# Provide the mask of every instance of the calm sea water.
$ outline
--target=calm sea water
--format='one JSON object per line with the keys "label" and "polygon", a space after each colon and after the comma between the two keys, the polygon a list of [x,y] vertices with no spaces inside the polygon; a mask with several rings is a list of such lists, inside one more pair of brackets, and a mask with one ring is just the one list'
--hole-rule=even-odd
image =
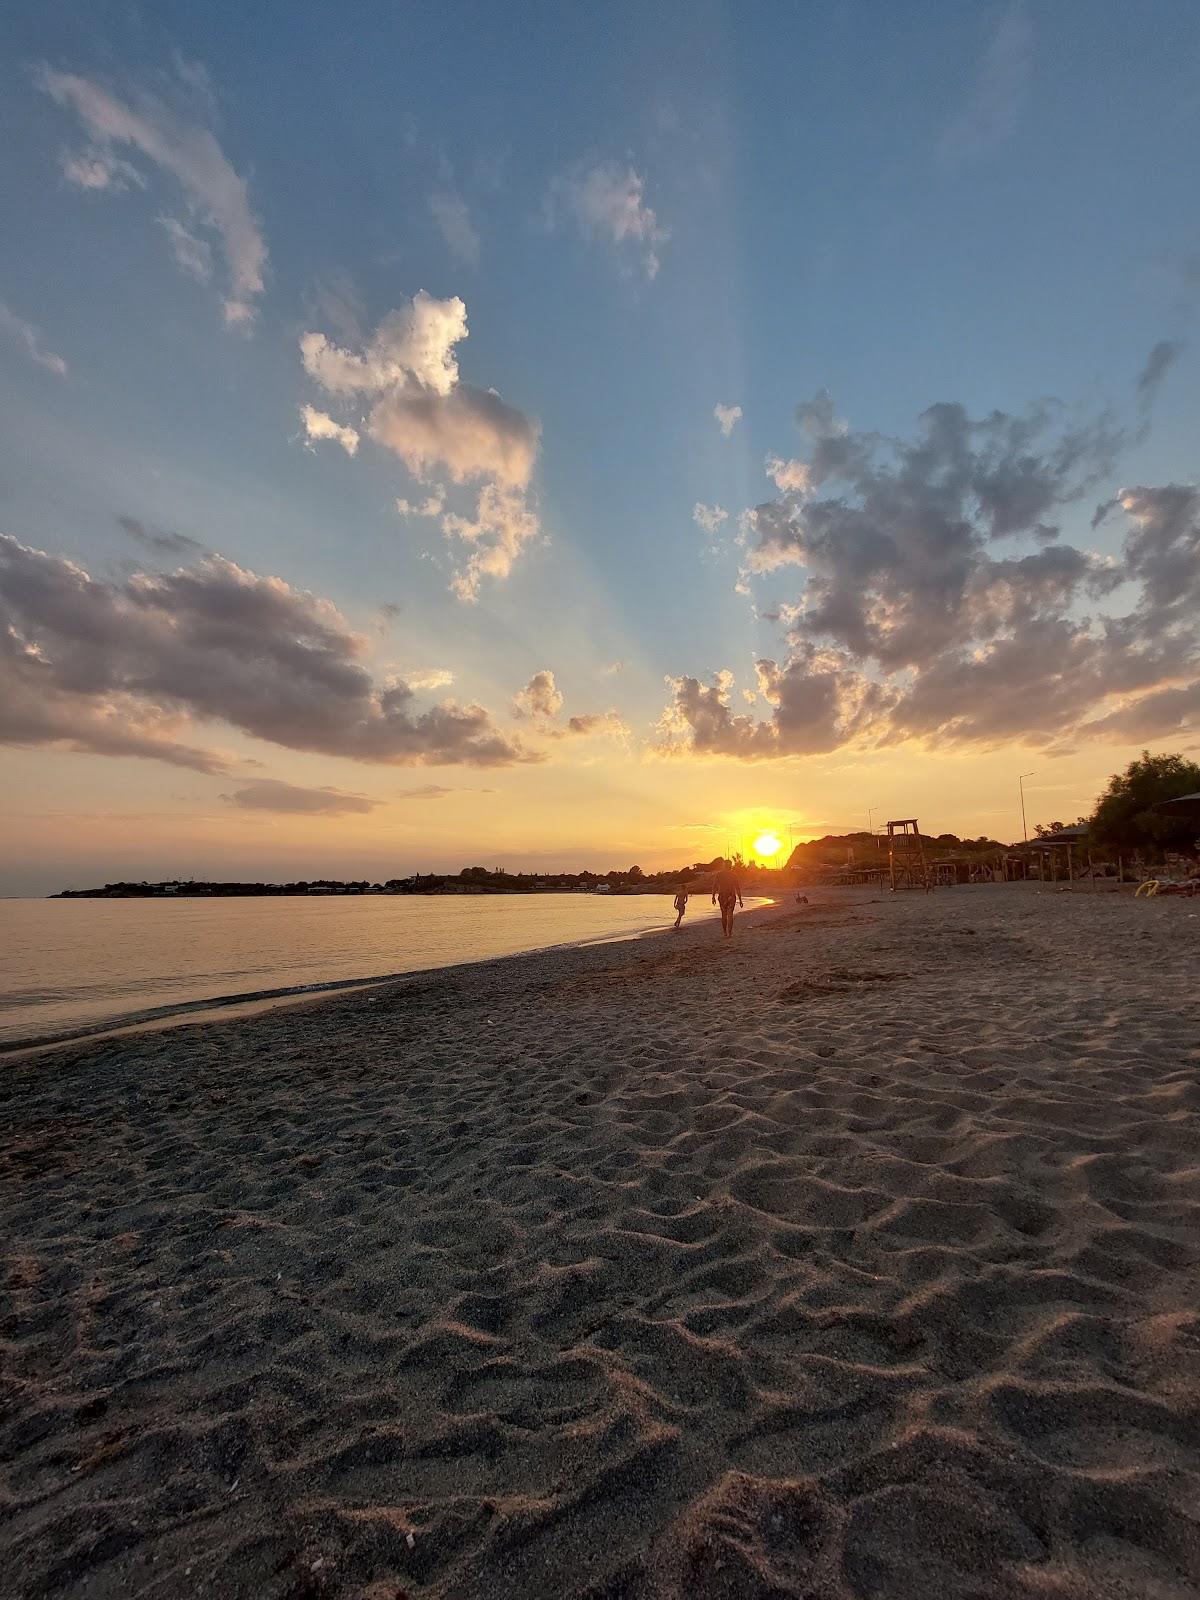
{"label": "calm sea water", "polygon": [[[669,925],[674,916],[669,895],[618,897],[541,894],[532,896],[262,898],[105,901],[0,900],[0,1043],[44,1037],[86,1026],[128,1020],[146,1012],[209,999],[403,973],[566,944],[634,936]],[[696,895],[689,906],[687,922],[715,915],[706,896]]]}

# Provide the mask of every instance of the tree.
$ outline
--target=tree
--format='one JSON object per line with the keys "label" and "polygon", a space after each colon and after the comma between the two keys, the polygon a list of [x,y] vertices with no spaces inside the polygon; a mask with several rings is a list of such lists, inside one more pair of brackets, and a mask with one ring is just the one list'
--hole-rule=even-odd
{"label": "tree", "polygon": [[1146,750],[1121,773],[1112,775],[1090,822],[1095,843],[1122,850],[1145,848],[1188,850],[1197,834],[1196,820],[1157,814],[1151,808],[1159,802],[1200,791],[1200,766],[1178,754],[1153,756]]}

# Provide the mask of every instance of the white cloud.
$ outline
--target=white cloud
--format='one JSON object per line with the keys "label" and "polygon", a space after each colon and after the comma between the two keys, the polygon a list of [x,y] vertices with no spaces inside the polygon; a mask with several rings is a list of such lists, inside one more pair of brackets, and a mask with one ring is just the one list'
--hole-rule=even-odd
{"label": "white cloud", "polygon": [[478,267],[480,253],[480,241],[478,233],[471,220],[469,211],[462,197],[452,192],[439,192],[431,196],[429,204],[432,215],[455,260],[467,266]]}
{"label": "white cloud", "polygon": [[729,512],[719,505],[707,506],[702,503],[697,502],[692,510],[693,521],[708,533],[710,537],[715,537],[721,524],[727,520]]}
{"label": "white cloud", "polygon": [[359,434],[352,427],[340,425],[331,417],[305,403],[300,409],[308,443],[318,440],[330,440],[338,442],[351,458],[356,454],[359,443]]}
{"label": "white cloud", "polygon": [[422,290],[417,292],[410,303],[386,315],[361,355],[336,347],[320,332],[306,332],[300,341],[303,362],[310,376],[329,392],[341,394],[360,392],[372,393],[415,384],[443,398],[449,395],[458,383],[459,373],[454,347],[468,336],[466,306],[460,297],[439,300]]}
{"label": "white cloud", "polygon": [[431,691],[453,684],[455,675],[452,671],[442,668],[425,668],[404,673],[404,681],[413,689],[419,691]]}
{"label": "white cloud", "polygon": [[[452,576],[451,587],[463,601],[476,600],[483,577],[505,578],[520,552],[539,532],[538,518],[525,499],[539,447],[540,426],[490,390],[482,390],[460,381],[456,347],[468,334],[465,304],[457,297],[440,301],[420,290],[410,303],[389,314],[359,352],[340,348],[318,332],[306,332],[299,341],[305,369],[320,386],[334,396],[364,395],[370,402],[365,433],[398,455],[415,478],[426,483],[435,470],[456,484],[479,484],[474,516],[449,511],[442,515],[442,533],[472,546],[467,563]],[[446,490],[439,484],[423,502],[396,499],[400,515],[436,516],[443,511]]]}
{"label": "white cloud", "polygon": [[64,168],[70,180],[92,189],[118,188],[122,181],[144,181],[132,166],[114,154],[116,147],[128,147],[177,180],[184,192],[195,220],[218,236],[228,269],[228,291],[222,306],[228,326],[244,326],[252,320],[254,301],[263,291],[267,246],[249,204],[246,182],[233,168],[210,129],[182,118],[157,98],[141,92],[126,100],[82,76],[45,69],[39,74],[40,85],[56,103],[74,111],[93,145],[85,155],[69,158]]}
{"label": "white cloud", "polygon": [[208,282],[212,274],[212,254],[208,243],[191,232],[175,218],[162,216],[159,220],[166,233],[175,259],[181,270],[201,282]]}
{"label": "white cloud", "polygon": [[21,346],[34,362],[61,378],[68,374],[68,366],[64,359],[44,345],[40,331],[32,324],[21,318],[6,305],[0,301],[0,332],[7,334],[13,342]]}
{"label": "white cloud", "polygon": [[67,180],[78,187],[88,190],[111,190],[118,192],[132,186],[145,188],[145,178],[133,164],[95,146],[76,152],[64,151],[61,157],[61,168]]}
{"label": "white cloud", "polygon": [[769,456],[766,461],[766,472],[781,492],[806,493],[810,485],[810,469],[807,463],[797,459],[783,459],[776,456]]}
{"label": "white cloud", "polygon": [[1022,0],[1014,0],[1000,17],[986,48],[974,86],[962,108],[944,130],[938,144],[938,154],[944,165],[954,166],[972,158],[989,155],[1014,134],[1028,95],[1032,64],[1033,29]]}
{"label": "white cloud", "polygon": [[607,665],[603,670],[603,674],[607,676],[615,676],[621,674],[624,670],[624,660],[617,660]]}
{"label": "white cloud", "polygon": [[730,437],[734,428],[743,415],[742,409],[739,405],[729,406],[718,404],[714,407],[713,414],[719,425],[722,435],[726,438]]}
{"label": "white cloud", "polygon": [[542,669],[533,675],[527,684],[514,698],[512,704],[513,714],[518,718],[553,720],[564,705],[564,697],[557,686],[552,669]]}
{"label": "white cloud", "polygon": [[537,517],[528,508],[523,495],[495,484],[484,484],[479,493],[475,520],[448,513],[442,517],[442,529],[447,536],[465,540],[474,547],[465,565],[452,577],[451,586],[459,599],[470,602],[477,599],[483,577],[502,579],[507,577],[525,545],[537,537],[540,527]]}
{"label": "white cloud", "polygon": [[604,162],[553,181],[548,200],[548,214],[552,223],[561,208],[568,213],[585,236],[602,236],[619,249],[628,249],[638,256],[647,278],[654,279],[660,267],[659,249],[670,237],[669,231],[660,224],[656,213],[644,200],[644,179],[631,167],[623,168],[615,162]]}
{"label": "white cloud", "polygon": [[445,490],[440,486],[435,486],[434,491],[421,502],[412,502],[404,498],[396,498],[396,511],[402,516],[431,518],[441,515],[445,505]]}

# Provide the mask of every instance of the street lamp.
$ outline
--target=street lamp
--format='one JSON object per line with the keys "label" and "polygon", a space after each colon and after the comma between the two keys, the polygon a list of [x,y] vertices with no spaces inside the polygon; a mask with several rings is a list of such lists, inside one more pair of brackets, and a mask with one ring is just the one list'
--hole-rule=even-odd
{"label": "street lamp", "polygon": [[875,834],[873,823],[873,814],[875,807],[868,807],[869,831],[872,837],[875,853],[878,854],[879,846],[878,840]]}
{"label": "street lamp", "polygon": [[1035,775],[1034,771],[1019,775],[1019,782],[1020,800],[1024,840],[1028,844],[1028,835],[1023,790],[1023,783],[1024,777]]}

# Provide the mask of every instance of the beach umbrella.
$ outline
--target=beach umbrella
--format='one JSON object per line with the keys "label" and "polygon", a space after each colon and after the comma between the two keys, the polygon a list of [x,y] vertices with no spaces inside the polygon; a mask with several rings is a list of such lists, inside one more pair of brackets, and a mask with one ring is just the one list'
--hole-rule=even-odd
{"label": "beach umbrella", "polygon": [[1175,797],[1157,803],[1151,808],[1154,812],[1187,818],[1200,818],[1200,792]]}

